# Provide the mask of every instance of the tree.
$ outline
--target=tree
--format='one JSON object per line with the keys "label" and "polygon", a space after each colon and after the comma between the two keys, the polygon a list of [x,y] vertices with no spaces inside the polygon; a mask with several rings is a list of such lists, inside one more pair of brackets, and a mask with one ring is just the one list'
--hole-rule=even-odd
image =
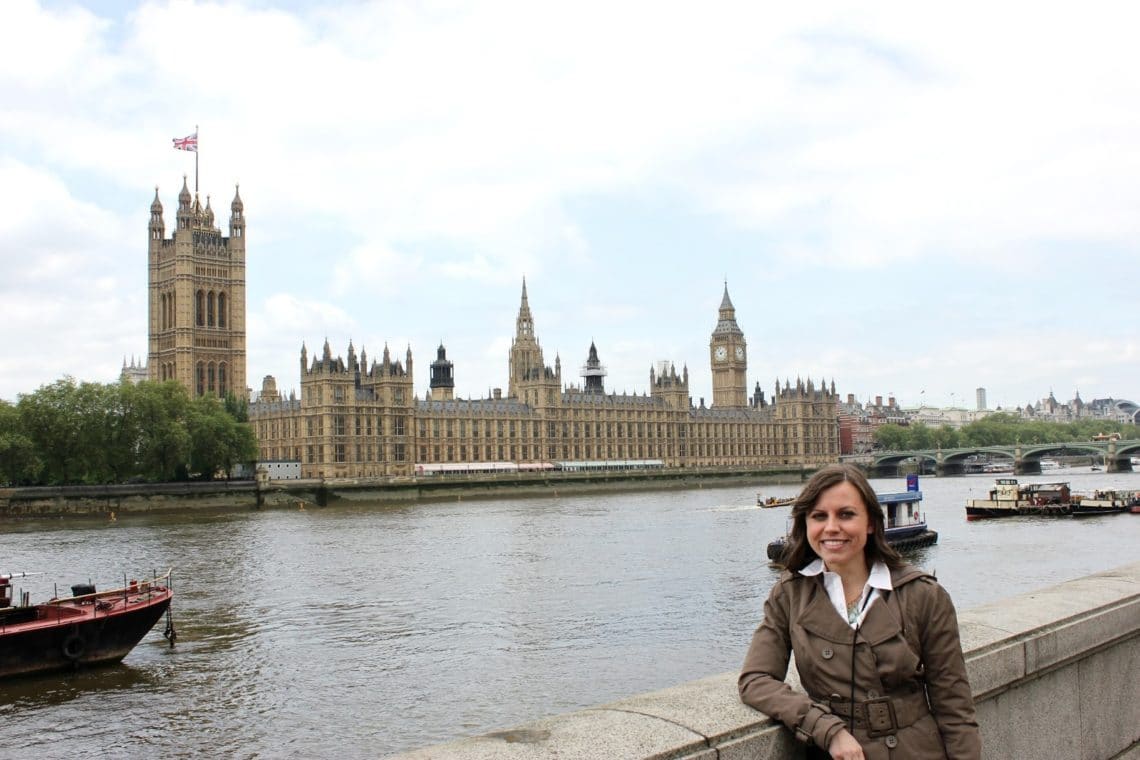
{"label": "tree", "polygon": [[73,378],[67,377],[48,385],[42,386],[31,394],[20,395],[17,404],[22,427],[42,461],[42,479],[49,483],[70,483],[79,481],[85,469],[83,404],[80,399],[79,388]]}
{"label": "tree", "polygon": [[875,442],[877,448],[888,451],[897,451],[906,450],[909,446],[909,438],[906,429],[898,425],[892,424],[888,424],[877,427],[874,434]]}
{"label": "tree", "polygon": [[932,432],[934,445],[939,448],[946,449],[957,448],[960,444],[960,436],[958,431],[948,425],[942,425]]}
{"label": "tree", "polygon": [[135,451],[136,473],[150,480],[165,481],[177,479],[179,472],[184,472],[190,455],[190,435],[186,425],[190,407],[190,399],[184,387],[175,380],[160,382],[142,382],[136,385],[124,386],[124,412],[131,420],[130,424],[137,432]]}
{"label": "tree", "polygon": [[188,420],[188,429],[190,437],[190,470],[209,480],[221,471],[227,477],[236,463],[255,460],[257,453],[256,439],[248,424],[237,421],[216,398],[203,396],[193,402]]}
{"label": "tree", "polygon": [[0,400],[0,482],[10,484],[21,484],[37,482],[42,465],[32,442],[24,433],[21,425],[19,413],[15,406],[6,401]]}

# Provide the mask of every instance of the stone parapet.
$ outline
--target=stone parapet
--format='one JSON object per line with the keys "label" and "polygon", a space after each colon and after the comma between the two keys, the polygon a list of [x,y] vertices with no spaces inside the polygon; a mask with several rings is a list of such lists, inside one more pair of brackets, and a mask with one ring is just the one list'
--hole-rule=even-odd
{"label": "stone parapet", "polygon": [[[971,683],[974,689],[985,754],[988,758],[1054,757],[1100,760],[1140,757],[1140,562],[960,612],[959,620]],[[729,672],[563,715],[546,718],[512,730],[499,731],[397,755],[398,760],[588,760],[596,758],[639,760],[753,760],[803,757],[803,749],[786,729],[739,702],[736,686],[737,673]]]}

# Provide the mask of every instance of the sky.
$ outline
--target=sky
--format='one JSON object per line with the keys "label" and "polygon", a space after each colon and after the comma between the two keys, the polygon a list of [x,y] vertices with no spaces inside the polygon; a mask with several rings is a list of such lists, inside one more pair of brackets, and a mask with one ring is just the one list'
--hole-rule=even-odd
{"label": "sky", "polygon": [[950,3],[574,2],[191,2],[4,0],[0,30],[0,337],[0,397],[11,401],[61,377],[112,383],[124,364],[147,353],[147,222],[157,185],[169,235],[184,175],[194,185],[194,153],[173,150],[171,139],[199,131],[199,193],[210,198],[223,231],[238,183],[247,221],[248,384],[256,392],[269,374],[282,391],[299,390],[299,350],[321,350],[414,353],[416,393],[423,396],[439,344],[455,364],[456,396],[478,399],[505,385],[523,278],[546,362],[561,358],[564,383],[576,383],[593,340],[613,392],[648,393],[650,368],[665,360],[689,369],[692,400],[712,402],[708,343],[726,285],[748,344],[748,388],[808,377],[862,400],[893,395],[901,405],[974,406],[975,388],[986,387],[989,407],[1025,405],[1048,395],[1140,399],[1137,298],[1140,228],[1140,6],[1125,2],[1084,4]]}

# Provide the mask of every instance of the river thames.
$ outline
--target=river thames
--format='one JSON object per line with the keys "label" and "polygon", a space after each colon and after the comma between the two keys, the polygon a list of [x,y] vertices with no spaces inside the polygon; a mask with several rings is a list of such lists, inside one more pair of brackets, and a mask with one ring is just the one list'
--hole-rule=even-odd
{"label": "river thames", "polygon": [[[0,571],[45,573],[16,583],[38,602],[76,582],[93,581],[102,589],[173,566],[178,646],[169,648],[158,625],[120,666],[0,684],[1,757],[374,757],[495,729],[738,668],[777,572],[765,562],[766,542],[783,533],[787,509],[756,509],[756,495],[793,495],[796,485],[644,493],[387,505],[344,502],[325,508],[189,516],[131,517],[112,522],[24,521],[0,524]],[[984,496],[994,476],[923,477],[924,509],[940,543],[908,554],[915,564],[934,570],[961,609],[1132,562],[1140,558],[1140,516],[1125,514],[1081,519],[1021,517],[967,523],[963,501]],[[1024,481],[1068,480],[1077,491],[1099,488],[1140,489],[1140,473],[1095,474],[1084,468],[1020,478]],[[872,481],[879,492],[906,490],[902,478]]]}

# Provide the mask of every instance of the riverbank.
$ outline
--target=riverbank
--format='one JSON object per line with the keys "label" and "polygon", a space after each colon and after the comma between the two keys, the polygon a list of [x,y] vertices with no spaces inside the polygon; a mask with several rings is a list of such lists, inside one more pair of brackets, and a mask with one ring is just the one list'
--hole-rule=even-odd
{"label": "riverbank", "polygon": [[313,506],[323,507],[338,502],[377,502],[389,504],[454,500],[552,497],[566,495],[736,487],[765,484],[798,484],[812,471],[795,469],[770,470],[725,468],[702,470],[668,470],[609,472],[556,472],[329,480],[227,481],[20,488],[0,489],[0,519],[86,518],[113,519],[134,514],[172,513],[205,513]]}

